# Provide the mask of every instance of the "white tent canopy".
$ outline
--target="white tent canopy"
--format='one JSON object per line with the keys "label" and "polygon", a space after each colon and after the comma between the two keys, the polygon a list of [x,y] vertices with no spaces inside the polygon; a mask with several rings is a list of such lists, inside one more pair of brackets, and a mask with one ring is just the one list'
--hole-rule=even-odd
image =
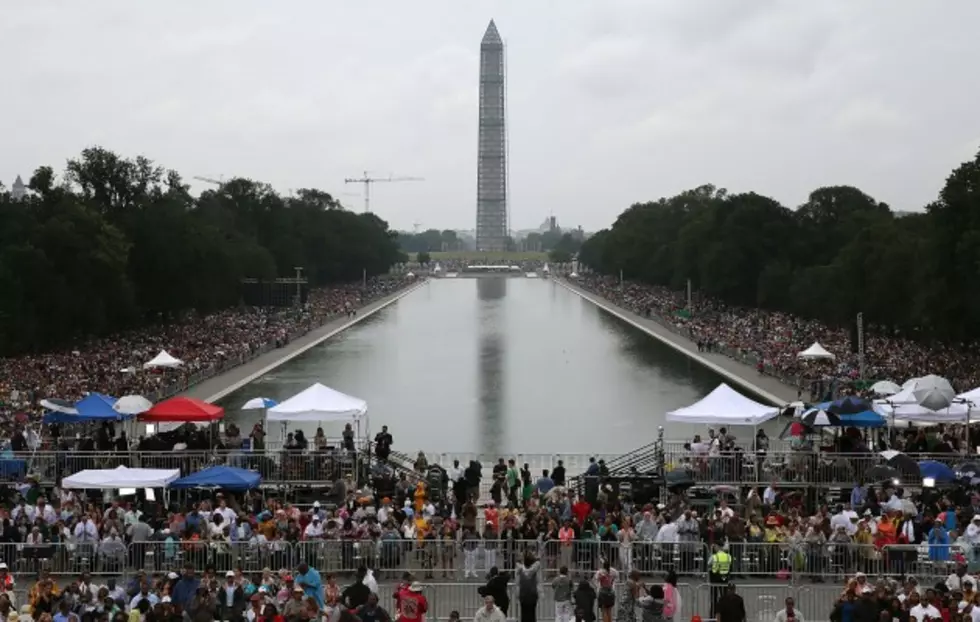
{"label": "white tent canopy", "polygon": [[666,413],[666,421],[707,424],[750,425],[758,425],[779,415],[779,407],[758,403],[737,392],[726,384],[722,383],[708,395],[693,405]]}
{"label": "white tent canopy", "polygon": [[176,358],[171,355],[165,350],[161,350],[159,354],[151,360],[143,365],[143,369],[156,368],[160,367],[165,368],[175,368],[183,365],[183,361]]}
{"label": "white tent canopy", "polygon": [[115,469],[98,469],[84,470],[63,479],[60,487],[71,489],[108,489],[131,488],[160,488],[165,487],[180,477],[180,469],[161,469],[129,468],[125,466],[120,466]]}
{"label": "white tent canopy", "polygon": [[835,359],[835,355],[826,350],[819,342],[814,342],[810,347],[805,350],[798,353],[796,357],[806,359],[827,359],[831,360]]}
{"label": "white tent canopy", "polygon": [[267,410],[267,418],[271,421],[315,421],[319,422],[340,421],[358,421],[367,413],[367,403],[362,399],[350,396],[320,384],[316,383],[303,391]]}
{"label": "white tent canopy", "polygon": [[[893,414],[896,421],[907,421],[927,423],[954,423],[967,421],[971,411],[967,405],[962,403],[954,403],[950,407],[934,410],[918,404],[904,404],[893,407],[887,406],[881,408],[876,406],[875,411],[884,411],[880,414]],[[978,410],[974,409],[973,414],[980,414]]]}

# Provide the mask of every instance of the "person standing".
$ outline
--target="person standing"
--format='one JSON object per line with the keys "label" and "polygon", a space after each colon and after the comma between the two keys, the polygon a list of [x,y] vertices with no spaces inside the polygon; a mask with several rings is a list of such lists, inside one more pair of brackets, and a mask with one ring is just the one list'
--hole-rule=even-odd
{"label": "person standing", "polygon": [[531,551],[526,551],[523,562],[517,566],[516,575],[518,586],[518,596],[520,604],[520,622],[536,622],[536,608],[539,595],[538,586],[540,563]]}
{"label": "person standing", "polygon": [[708,559],[709,575],[709,582],[711,585],[711,614],[714,618],[716,611],[716,605],[723,593],[723,587],[727,584],[731,569],[732,560],[730,555],[716,544],[713,544],[713,555]]}
{"label": "person standing", "polygon": [[554,591],[555,613],[555,618],[556,622],[572,622],[574,615],[574,608],[572,604],[572,599],[573,581],[568,577],[569,572],[567,566],[562,565],[559,570],[559,574],[552,582],[552,587]]}
{"label": "person standing", "polygon": [[744,602],[741,596],[737,594],[734,583],[729,582],[725,587],[724,593],[718,601],[716,605],[715,618],[717,622],[746,622],[746,612]]}
{"label": "person standing", "polygon": [[316,569],[312,568],[305,561],[300,563],[297,569],[298,572],[294,578],[296,586],[303,588],[304,594],[315,599],[320,610],[324,609],[324,596],[320,574]]}
{"label": "person standing", "polygon": [[402,595],[399,602],[400,606],[399,618],[399,622],[423,622],[428,609],[428,603],[423,591],[422,585],[417,581],[412,583],[407,592]]}
{"label": "person standing", "polygon": [[602,567],[595,573],[594,582],[598,588],[597,604],[601,613],[602,622],[612,622],[612,612],[615,605],[615,586],[618,581],[618,571],[611,567],[610,561],[604,558],[602,561]]}

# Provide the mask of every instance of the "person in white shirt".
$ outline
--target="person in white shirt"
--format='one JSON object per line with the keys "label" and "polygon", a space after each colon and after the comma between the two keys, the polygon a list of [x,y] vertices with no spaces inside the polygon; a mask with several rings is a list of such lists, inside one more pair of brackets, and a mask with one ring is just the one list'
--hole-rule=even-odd
{"label": "person in white shirt", "polygon": [[776,501],[777,494],[776,483],[774,482],[765,489],[763,496],[763,504],[766,506],[771,506],[775,505]]}
{"label": "person in white shirt", "polygon": [[726,522],[734,516],[734,511],[728,504],[727,500],[721,498],[720,503],[717,511],[721,512],[722,519]]}
{"label": "person in white shirt", "polygon": [[980,545],[980,515],[974,515],[970,523],[965,531],[965,538],[970,545],[975,547]]}
{"label": "person in white shirt", "polygon": [[[853,535],[852,530],[852,525],[849,517],[844,512],[843,508],[839,507],[837,512],[831,517],[830,524],[831,530],[834,534],[838,528],[843,528],[848,535]],[[853,532],[856,532],[856,524],[853,527]]]}
{"label": "person in white shirt", "polygon": [[785,599],[785,608],[776,613],[776,622],[805,622],[802,614],[799,610],[795,608],[795,601],[791,596]]}
{"label": "person in white shirt", "polygon": [[11,518],[15,523],[21,515],[25,515],[30,523],[34,522],[36,515],[36,511],[35,507],[26,505],[26,502],[22,499],[17,507],[14,508],[11,513]]}
{"label": "person in white shirt", "polygon": [[674,544],[679,542],[679,528],[675,521],[668,521],[661,527],[654,538],[654,542],[665,544]]}
{"label": "person in white shirt", "polygon": [[918,622],[924,622],[927,617],[932,620],[941,620],[941,613],[936,607],[929,603],[922,604],[917,593],[914,593],[909,596],[909,601],[911,605],[909,612],[910,619],[914,619]]}
{"label": "person in white shirt", "polygon": [[234,526],[237,517],[234,511],[228,507],[226,502],[223,498],[219,500],[219,506],[215,511],[216,514],[220,514],[223,518],[224,524]]}
{"label": "person in white shirt", "polygon": [[98,541],[98,529],[94,521],[90,517],[86,517],[79,520],[74,529],[74,537],[76,542],[80,544],[85,543],[92,543]]}
{"label": "person in white shirt", "polygon": [[474,616],[474,622],[506,622],[506,618],[502,611],[494,604],[494,600],[492,596],[485,596],[485,605],[478,610],[477,611]]}
{"label": "person in white shirt", "polygon": [[319,539],[323,537],[323,528],[319,517],[314,517],[312,521],[307,525],[304,531],[304,538],[308,540],[315,539]]}
{"label": "person in white shirt", "polygon": [[57,522],[58,518],[57,514],[52,506],[46,502],[46,498],[39,497],[35,512],[35,516],[40,516],[48,525],[52,525]]}
{"label": "person in white shirt", "polygon": [[964,587],[964,582],[970,581],[969,582],[973,583],[972,577],[967,575],[967,565],[961,564],[956,569],[956,571],[948,576],[945,583],[950,592],[957,591],[963,592]]}
{"label": "person in white shirt", "polygon": [[447,470],[447,474],[449,479],[450,485],[460,480],[464,477],[465,471],[461,468],[459,464],[459,460],[453,460],[453,466]]}

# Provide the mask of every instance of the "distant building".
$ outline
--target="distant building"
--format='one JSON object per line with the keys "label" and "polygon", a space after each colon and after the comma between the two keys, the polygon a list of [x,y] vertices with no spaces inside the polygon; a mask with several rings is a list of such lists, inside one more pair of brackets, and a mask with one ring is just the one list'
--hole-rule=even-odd
{"label": "distant building", "polygon": [[12,186],[11,193],[11,198],[17,200],[24,198],[27,194],[28,188],[24,183],[20,175],[18,175],[15,180]]}
{"label": "distant building", "polygon": [[551,215],[545,219],[543,223],[538,227],[538,232],[543,233],[557,230],[559,227],[555,216]]}

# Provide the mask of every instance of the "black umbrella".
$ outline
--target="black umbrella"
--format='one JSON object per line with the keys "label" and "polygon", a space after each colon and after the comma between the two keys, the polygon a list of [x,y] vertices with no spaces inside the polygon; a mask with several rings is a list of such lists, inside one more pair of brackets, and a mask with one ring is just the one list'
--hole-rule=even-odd
{"label": "black umbrella", "polygon": [[873,467],[863,474],[862,478],[866,481],[873,483],[888,482],[900,479],[900,472],[893,467],[882,465]]}
{"label": "black umbrella", "polygon": [[828,427],[841,425],[841,420],[838,415],[816,408],[811,408],[804,413],[801,418],[801,422],[811,427]]}
{"label": "black umbrella", "polygon": [[780,416],[797,418],[807,409],[807,405],[801,401],[796,401],[788,404],[781,409]]}
{"label": "black umbrella", "polygon": [[825,409],[829,412],[839,415],[848,415],[861,413],[869,410],[873,410],[872,404],[867,400],[860,398],[850,396],[833,402]]}
{"label": "black umbrella", "polygon": [[679,468],[670,471],[666,474],[665,479],[666,486],[672,491],[684,490],[694,486],[695,482],[693,474],[689,469]]}
{"label": "black umbrella", "polygon": [[918,463],[912,458],[906,454],[892,450],[880,452],[880,455],[886,458],[888,466],[893,468],[900,472],[903,479],[913,481],[921,481],[922,477]]}

